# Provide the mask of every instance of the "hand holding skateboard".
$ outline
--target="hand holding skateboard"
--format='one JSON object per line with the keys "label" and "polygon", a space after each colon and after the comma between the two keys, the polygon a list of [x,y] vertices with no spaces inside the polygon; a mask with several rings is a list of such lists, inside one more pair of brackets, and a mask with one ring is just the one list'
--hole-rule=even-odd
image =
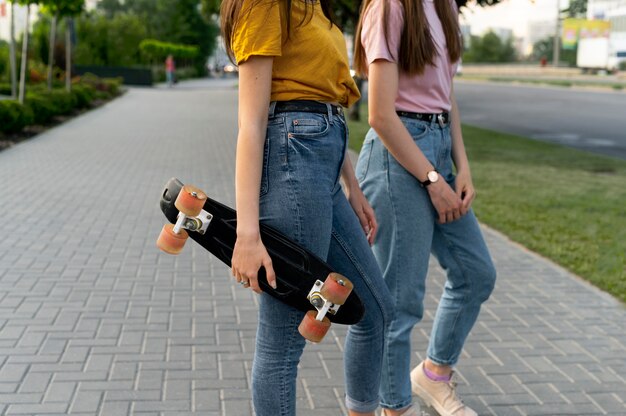
{"label": "hand holding skateboard", "polygon": [[[322,341],[332,322],[351,324],[358,322],[364,313],[363,306],[356,294],[352,292],[353,285],[347,278],[333,271],[327,264],[274,229],[261,224],[261,237],[271,257],[276,275],[276,288],[272,288],[267,282],[263,267],[259,271],[259,285],[262,290],[280,300],[305,312],[305,316],[299,327],[299,332],[307,339],[314,342]],[[175,179],[171,179],[167,184],[161,199],[161,208],[166,216],[173,224],[165,224],[157,241],[157,247],[170,254],[180,254],[187,239],[191,237],[229,266],[236,237],[236,214],[234,210],[211,199],[201,190],[193,186],[184,185]]]}

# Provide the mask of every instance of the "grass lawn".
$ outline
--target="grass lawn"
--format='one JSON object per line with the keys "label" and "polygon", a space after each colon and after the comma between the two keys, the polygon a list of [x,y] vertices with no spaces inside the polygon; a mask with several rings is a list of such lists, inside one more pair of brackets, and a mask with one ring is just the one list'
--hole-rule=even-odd
{"label": "grass lawn", "polygon": [[527,77],[520,77],[510,76],[512,77],[502,76],[497,77],[489,76],[473,76],[471,75],[463,77],[469,80],[474,80],[494,82],[513,83],[535,84],[540,85],[547,85],[561,87],[589,87],[611,89],[620,91],[626,88],[626,82],[617,81],[613,82],[593,81],[562,79],[546,79]]}
{"label": "grass lawn", "polygon": [[[463,125],[463,131],[477,196],[473,206],[480,221],[504,233],[513,240],[561,265],[626,303],[626,162],[564,147]],[[361,123],[350,122],[351,148],[358,151],[367,128],[366,116]]]}

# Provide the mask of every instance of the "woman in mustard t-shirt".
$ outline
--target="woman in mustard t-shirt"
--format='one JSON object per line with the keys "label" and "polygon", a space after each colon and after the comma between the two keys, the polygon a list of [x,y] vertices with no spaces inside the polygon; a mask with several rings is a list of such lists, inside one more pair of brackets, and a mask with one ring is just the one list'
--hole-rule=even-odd
{"label": "woman in mustard t-shirt", "polygon": [[[236,280],[259,294],[260,309],[252,376],[253,405],[258,416],[295,415],[297,367],[306,341],[297,331],[304,313],[283,303],[260,291],[257,278],[258,270],[264,266],[270,286],[276,283],[270,258],[260,238],[259,221],[280,230],[325,260],[354,284],[354,290],[365,304],[366,312],[361,322],[350,327],[345,344],[346,405],[351,415],[373,415],[379,403],[379,388],[385,327],[391,318],[391,299],[369,246],[378,230],[374,214],[359,188],[350,161],[346,158],[347,130],[342,108],[351,106],[360,96],[350,74],[345,41],[338,27],[332,23],[328,0],[311,1],[293,0],[224,0],[221,9],[221,28],[227,50],[239,67],[239,128],[236,161],[237,240],[232,260],[232,273]],[[341,176],[345,181],[347,198],[342,191],[339,181]]]}

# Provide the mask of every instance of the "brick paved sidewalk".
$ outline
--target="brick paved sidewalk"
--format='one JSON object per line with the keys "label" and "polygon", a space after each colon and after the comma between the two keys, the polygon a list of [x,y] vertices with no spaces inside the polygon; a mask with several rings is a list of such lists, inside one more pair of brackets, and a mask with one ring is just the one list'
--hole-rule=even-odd
{"label": "brick paved sidewalk", "polygon": [[[229,81],[184,83],[173,89],[134,89],[120,99],[0,153],[0,334],[0,415],[217,415],[244,416],[252,414],[249,388],[257,309],[256,296],[232,283],[227,268],[192,243],[178,258],[162,254],[153,245],[164,220],[156,204],[163,185],[172,175],[196,184],[225,203],[233,203],[236,92]],[[556,266],[514,244],[493,231],[485,230],[500,275],[496,288],[468,342],[459,369],[463,397],[482,415],[626,415],[626,311],[624,306]],[[298,415],[343,415],[342,346],[346,328],[337,326],[322,344],[308,346],[302,359],[298,389]],[[444,276],[434,263],[428,288],[427,316],[414,335],[416,364],[423,353]]]}

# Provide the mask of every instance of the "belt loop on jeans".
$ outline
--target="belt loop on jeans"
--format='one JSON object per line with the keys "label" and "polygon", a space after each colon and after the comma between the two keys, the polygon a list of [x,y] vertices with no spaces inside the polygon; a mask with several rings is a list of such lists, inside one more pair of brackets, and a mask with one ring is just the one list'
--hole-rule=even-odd
{"label": "belt loop on jeans", "polygon": [[271,101],[270,104],[268,113],[268,117],[270,118],[274,117],[275,113],[276,103],[278,102],[274,101]]}
{"label": "belt loop on jeans", "polygon": [[332,118],[333,112],[333,106],[330,104],[326,103],[327,109],[327,114],[328,120],[331,125],[333,124],[333,116]]}

